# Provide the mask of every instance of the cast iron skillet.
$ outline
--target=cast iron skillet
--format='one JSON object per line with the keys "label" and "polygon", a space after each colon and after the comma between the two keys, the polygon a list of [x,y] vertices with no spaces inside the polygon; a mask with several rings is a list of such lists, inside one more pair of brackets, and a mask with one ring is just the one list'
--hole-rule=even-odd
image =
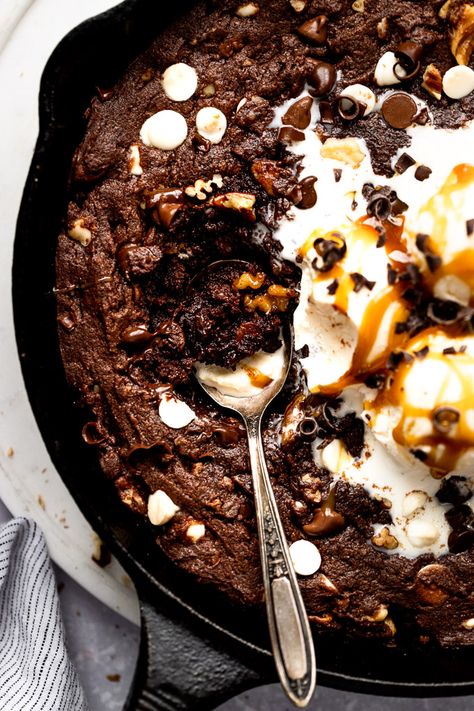
{"label": "cast iron skillet", "polygon": [[[24,192],[17,226],[13,270],[13,304],[18,348],[29,398],[40,429],[53,462],[87,519],[127,570],[136,585],[141,600],[142,640],[134,687],[128,703],[128,709],[209,709],[244,689],[276,680],[269,649],[264,612],[239,608],[210,587],[197,584],[163,557],[146,527],[119,501],[111,484],[102,476],[93,448],[87,447],[80,436],[83,418],[75,404],[75,395],[67,386],[59,354],[53,289],[55,281],[54,261],[56,242],[66,205],[66,189],[72,153],[84,130],[83,114],[97,86],[110,87],[129,63],[170,19],[186,9],[187,2],[165,4],[154,0],[131,0],[79,26],[64,38],[52,55],[43,74],[40,95],[40,133]],[[474,648],[462,650],[383,648],[377,644],[318,635],[319,683],[355,691],[410,696],[474,694]]]}

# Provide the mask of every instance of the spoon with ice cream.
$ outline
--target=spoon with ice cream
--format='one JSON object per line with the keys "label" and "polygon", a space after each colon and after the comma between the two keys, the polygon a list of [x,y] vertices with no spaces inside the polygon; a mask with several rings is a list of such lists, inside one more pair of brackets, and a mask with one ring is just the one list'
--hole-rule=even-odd
{"label": "spoon with ice cream", "polygon": [[[259,543],[269,630],[276,666],[283,689],[294,704],[302,709],[307,705],[313,694],[316,682],[316,664],[312,635],[266,465],[261,433],[261,422],[266,409],[281,390],[287,378],[292,355],[293,341],[290,327],[284,327],[282,331],[283,346],[273,354],[261,352],[240,362],[234,370],[202,364],[196,364],[196,379],[209,396],[219,405],[238,413],[244,421],[247,431],[258,528]],[[238,260],[224,260],[213,264],[205,271],[219,269],[229,264],[241,266],[243,271],[247,271],[249,266],[246,262]]]}

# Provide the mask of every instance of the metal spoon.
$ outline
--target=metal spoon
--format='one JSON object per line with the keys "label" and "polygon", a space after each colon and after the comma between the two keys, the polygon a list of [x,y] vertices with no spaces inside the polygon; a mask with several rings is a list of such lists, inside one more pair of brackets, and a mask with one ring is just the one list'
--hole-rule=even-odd
{"label": "metal spoon", "polygon": [[[316,665],[313,641],[307,615],[295,573],[266,465],[261,433],[261,423],[263,415],[269,404],[281,390],[287,378],[293,347],[292,331],[288,326],[283,334],[285,355],[285,365],[279,378],[274,380],[259,393],[251,396],[237,397],[221,394],[218,389],[208,386],[196,377],[201,386],[216,403],[239,414],[243,420],[247,429],[258,529],[259,543],[268,621],[273,653],[281,684],[288,697],[297,707],[304,708],[310,701],[316,685]],[[243,271],[247,271],[249,264],[239,260],[223,260],[214,263],[208,268],[213,270],[232,263],[242,266]]]}

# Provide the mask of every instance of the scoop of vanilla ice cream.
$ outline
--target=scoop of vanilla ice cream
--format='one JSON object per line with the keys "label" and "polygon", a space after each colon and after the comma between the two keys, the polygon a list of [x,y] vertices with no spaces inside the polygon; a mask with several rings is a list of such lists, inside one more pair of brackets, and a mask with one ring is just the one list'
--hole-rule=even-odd
{"label": "scoop of vanilla ice cream", "polygon": [[285,366],[285,356],[284,345],[272,354],[264,351],[260,351],[251,356],[240,361],[234,369],[228,369],[223,367],[196,362],[194,366],[198,378],[206,385],[217,389],[221,394],[236,397],[245,397],[258,394],[273,381],[281,377]]}

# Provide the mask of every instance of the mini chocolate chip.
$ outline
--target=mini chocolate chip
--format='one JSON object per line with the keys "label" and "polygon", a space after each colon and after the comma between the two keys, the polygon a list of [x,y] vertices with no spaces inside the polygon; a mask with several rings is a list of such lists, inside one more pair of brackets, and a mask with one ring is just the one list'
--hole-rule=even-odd
{"label": "mini chocolate chip", "polygon": [[333,169],[335,182],[337,183],[341,180],[342,174],[342,169],[338,168],[334,168],[336,169]]}
{"label": "mini chocolate chip", "polygon": [[362,274],[355,272],[350,274],[350,276],[354,284],[354,292],[358,292],[364,287],[371,291],[375,285],[376,282],[367,280]]}
{"label": "mini chocolate chip", "polygon": [[305,38],[320,45],[325,42],[327,38],[327,30],[328,18],[324,15],[319,15],[308,20],[298,27],[298,33]]}
{"label": "mini chocolate chip", "polygon": [[390,370],[394,370],[403,362],[407,363],[412,361],[413,357],[408,353],[404,351],[392,351],[389,355],[387,362],[387,368]]}
{"label": "mini chocolate chip", "polygon": [[408,328],[407,321],[402,321],[404,322],[396,322],[395,325],[395,334],[399,334],[407,332]]}
{"label": "mini chocolate chip", "polygon": [[327,286],[327,290],[328,294],[333,295],[335,294],[338,288],[339,284],[339,280],[336,278]]}
{"label": "mini chocolate chip", "polygon": [[433,413],[432,417],[434,426],[437,431],[443,434],[448,434],[460,420],[460,412],[455,408],[448,406],[437,408]]}
{"label": "mini chocolate chip", "polygon": [[334,115],[332,107],[330,101],[320,101],[319,105],[320,115],[320,122],[323,124],[327,124],[331,125],[334,124]]}
{"label": "mini chocolate chip", "polygon": [[428,459],[428,454],[424,450],[418,449],[410,449],[411,454],[415,457],[421,461],[426,461],[427,457]]}
{"label": "mini chocolate chip", "polygon": [[282,123],[290,125],[297,129],[303,129],[307,128],[311,120],[311,110],[313,103],[312,97],[306,96],[293,103],[288,109],[282,118]]}
{"label": "mini chocolate chip", "polygon": [[297,205],[299,209],[310,209],[316,204],[317,200],[317,195],[314,187],[314,183],[316,182],[317,178],[313,176],[308,176],[299,182],[298,186],[301,190],[301,199]]}
{"label": "mini chocolate chip", "polygon": [[474,233],[474,219],[470,219],[466,221],[466,232],[469,237],[473,235]]}
{"label": "mini chocolate chip", "polygon": [[297,129],[292,126],[284,126],[279,130],[278,140],[283,143],[288,144],[295,142],[303,141],[305,138],[305,133]]}
{"label": "mini chocolate chip", "polygon": [[420,61],[424,47],[414,41],[408,40],[399,44],[398,48],[394,52],[395,56],[407,70],[412,70]]}
{"label": "mini chocolate chip", "polygon": [[414,100],[407,93],[397,92],[388,97],[382,104],[382,114],[385,120],[392,128],[399,129],[405,129],[411,125],[417,112],[417,106]]}
{"label": "mini chocolate chip", "polygon": [[395,216],[399,215],[404,212],[408,209],[408,205],[397,197],[391,202],[391,210],[393,215]]}
{"label": "mini chocolate chip", "polygon": [[386,376],[381,373],[375,373],[370,375],[365,379],[364,384],[368,387],[372,389],[381,389],[384,385],[386,380]]}
{"label": "mini chocolate chip", "polygon": [[210,149],[212,145],[210,141],[202,136],[196,132],[192,139],[192,144],[196,150],[202,153],[207,153]]}
{"label": "mini chocolate chip", "polygon": [[441,265],[442,261],[441,257],[432,253],[427,253],[425,256],[427,264],[429,269],[432,273],[438,269]]}
{"label": "mini chocolate chip", "polygon": [[376,231],[378,232],[378,236],[376,244],[376,248],[380,248],[385,246],[387,238],[387,236],[385,230],[380,226],[376,226]]}
{"label": "mini chocolate chip", "polygon": [[313,60],[310,65],[310,68],[306,77],[311,88],[311,94],[316,97],[324,96],[330,93],[336,81],[337,76],[335,67],[333,65],[323,61],[317,60]]}
{"label": "mini chocolate chip", "polygon": [[456,349],[452,346],[449,347],[445,348],[444,348],[442,352],[445,355],[453,355],[457,354],[457,353]]}
{"label": "mini chocolate chip", "polygon": [[393,285],[396,283],[397,279],[397,274],[396,270],[393,269],[390,264],[387,264],[387,281],[389,285]]}
{"label": "mini chocolate chip", "polygon": [[442,503],[446,503],[458,506],[471,499],[473,493],[465,477],[454,475],[447,478],[443,479],[440,487],[436,495],[437,499]]}
{"label": "mini chocolate chip", "polygon": [[423,359],[427,356],[429,352],[429,347],[425,346],[420,349],[414,352],[415,357],[419,359]]}
{"label": "mini chocolate chip", "polygon": [[418,181],[423,181],[430,177],[432,171],[429,167],[422,165],[416,168],[414,176]]}
{"label": "mini chocolate chip", "polygon": [[460,345],[459,352],[460,354],[464,354],[467,350],[467,346],[466,345],[462,345],[461,347]]}
{"label": "mini chocolate chip", "polygon": [[429,235],[427,234],[422,233],[418,233],[415,238],[416,246],[424,255],[429,249],[427,243],[429,239]]}
{"label": "mini chocolate chip", "polygon": [[402,153],[401,155],[395,164],[394,168],[397,173],[402,174],[409,168],[415,164],[416,162],[411,156],[406,153]]}

